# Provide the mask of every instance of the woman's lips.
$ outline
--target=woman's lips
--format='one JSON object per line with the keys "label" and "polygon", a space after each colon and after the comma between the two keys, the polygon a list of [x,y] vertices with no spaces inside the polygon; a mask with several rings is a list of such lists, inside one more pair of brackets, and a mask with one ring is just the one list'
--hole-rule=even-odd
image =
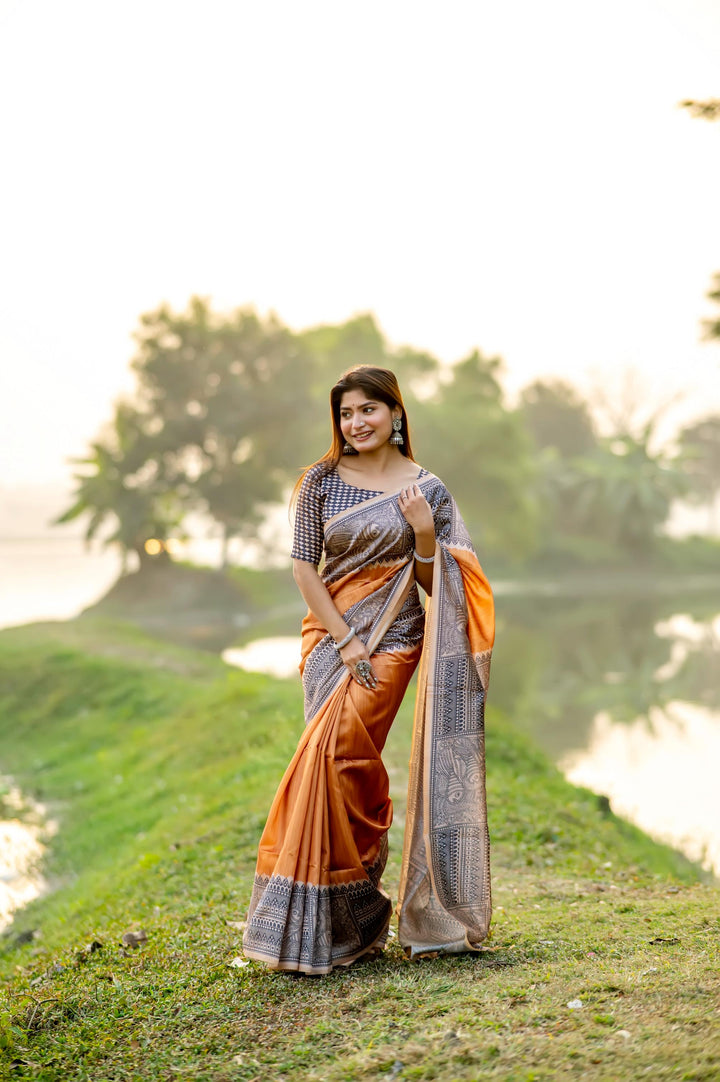
{"label": "woman's lips", "polygon": [[368,433],[356,434],[353,437],[353,439],[362,441],[372,436],[374,432],[366,432]]}

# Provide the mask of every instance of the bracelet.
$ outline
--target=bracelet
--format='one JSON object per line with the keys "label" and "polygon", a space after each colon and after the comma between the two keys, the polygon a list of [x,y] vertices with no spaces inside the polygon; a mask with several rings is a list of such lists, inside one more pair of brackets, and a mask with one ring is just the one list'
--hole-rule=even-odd
{"label": "bracelet", "polygon": [[336,650],[339,651],[343,648],[349,643],[356,633],[356,629],[353,627],[351,627],[347,635],[339,642],[333,642],[333,645]]}
{"label": "bracelet", "polygon": [[435,556],[427,557],[423,557],[418,554],[416,550],[413,552],[414,557],[418,562],[427,564],[434,563]]}

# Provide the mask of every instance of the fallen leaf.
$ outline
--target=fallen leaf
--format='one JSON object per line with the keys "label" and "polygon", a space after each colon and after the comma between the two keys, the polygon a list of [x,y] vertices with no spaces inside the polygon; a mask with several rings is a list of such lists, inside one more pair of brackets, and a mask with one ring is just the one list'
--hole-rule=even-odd
{"label": "fallen leaf", "polygon": [[246,927],[247,921],[234,921],[226,920],[225,922],[226,926],[242,931],[244,931]]}
{"label": "fallen leaf", "polygon": [[618,1030],[615,1035],[622,1038],[626,1040],[630,1038],[631,1035],[629,1031],[625,1030]]}
{"label": "fallen leaf", "polygon": [[673,937],[666,938],[662,937],[656,937],[649,942],[652,944],[659,944],[674,945],[680,942],[679,938]]}
{"label": "fallen leaf", "polygon": [[239,968],[243,968],[249,965],[250,961],[241,957],[242,956],[237,956],[231,960],[228,964],[230,967]]}
{"label": "fallen leaf", "polygon": [[124,946],[128,947],[137,948],[142,943],[147,941],[147,933],[142,929],[137,932],[129,931],[123,934],[121,941]]}
{"label": "fallen leaf", "polygon": [[572,1010],[581,1009],[583,1005],[582,1001],[578,999],[574,999],[567,1003],[567,1007]]}

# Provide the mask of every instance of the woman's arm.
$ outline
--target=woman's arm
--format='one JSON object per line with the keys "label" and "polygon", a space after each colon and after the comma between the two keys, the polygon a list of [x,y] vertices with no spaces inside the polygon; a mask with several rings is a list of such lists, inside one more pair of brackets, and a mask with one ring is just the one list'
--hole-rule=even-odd
{"label": "woman's arm", "polygon": [[[336,642],[341,642],[351,629],[335,605],[315,566],[310,562],[293,558],[293,576],[303,598],[314,615]],[[365,660],[369,661],[369,654],[364,644],[357,635],[353,635],[345,647],[339,651],[341,659],[357,682],[368,687],[375,687],[376,680],[373,672],[367,680],[360,679],[355,669],[358,661]]]}

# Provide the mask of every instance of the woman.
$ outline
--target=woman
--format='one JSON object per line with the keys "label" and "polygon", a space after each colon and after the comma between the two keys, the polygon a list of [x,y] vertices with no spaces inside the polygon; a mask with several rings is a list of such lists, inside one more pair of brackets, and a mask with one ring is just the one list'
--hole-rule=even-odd
{"label": "woman", "polygon": [[[309,610],[302,627],[302,662],[306,728],[274,800],[262,838],[244,942],[245,954],[274,968],[319,975],[383,948],[392,911],[391,901],[381,888],[392,809],[381,751],[415,667],[420,663],[399,903],[399,941],[412,954],[473,950],[487,935],[491,912],[488,838],[485,801],[484,706],[493,636],[493,598],[454,502],[441,481],[413,460],[406,414],[395,376],[385,369],[361,365],[345,374],[331,390],[333,445],[298,481],[293,564],[294,576]],[[429,596],[426,613],[420,604],[417,582]]]}

